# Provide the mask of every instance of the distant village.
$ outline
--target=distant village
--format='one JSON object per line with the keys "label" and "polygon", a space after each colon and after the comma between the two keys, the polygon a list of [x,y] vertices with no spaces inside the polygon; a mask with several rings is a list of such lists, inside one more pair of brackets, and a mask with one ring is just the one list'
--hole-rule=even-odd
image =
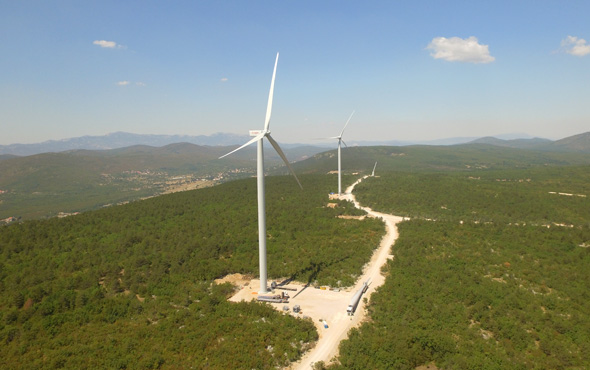
{"label": "distant village", "polygon": [[[141,197],[142,200],[165,194],[191,190],[213,186],[220,183],[255,175],[253,169],[249,168],[237,168],[215,173],[208,175],[197,176],[194,174],[179,174],[171,175],[163,171],[139,170],[129,170],[118,173],[101,173],[102,180],[99,185],[103,186],[116,184],[125,188],[135,191],[153,191],[152,195]],[[79,214],[81,212],[75,211],[57,211],[57,209],[54,217],[63,218]],[[11,216],[0,220],[0,225],[13,223],[21,220],[20,216]],[[101,207],[109,207],[128,203],[133,200],[128,200],[115,203],[106,203]],[[0,195],[6,194],[10,194],[10,189],[0,189]]]}

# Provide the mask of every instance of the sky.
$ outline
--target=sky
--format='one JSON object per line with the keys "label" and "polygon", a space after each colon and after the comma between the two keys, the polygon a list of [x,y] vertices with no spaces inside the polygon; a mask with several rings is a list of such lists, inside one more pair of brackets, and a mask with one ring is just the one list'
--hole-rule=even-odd
{"label": "sky", "polygon": [[288,143],[313,143],[315,139],[338,135],[351,113],[355,112],[343,137],[351,141],[432,140],[454,137],[477,137],[515,133],[556,140],[590,130],[590,1],[501,0],[487,1],[349,1],[345,0],[127,1],[20,1],[0,0],[0,144],[31,143],[121,131],[141,134],[206,135],[220,132],[247,134],[249,130],[263,128],[271,77],[276,55],[280,53],[277,71],[270,128],[276,141]]}

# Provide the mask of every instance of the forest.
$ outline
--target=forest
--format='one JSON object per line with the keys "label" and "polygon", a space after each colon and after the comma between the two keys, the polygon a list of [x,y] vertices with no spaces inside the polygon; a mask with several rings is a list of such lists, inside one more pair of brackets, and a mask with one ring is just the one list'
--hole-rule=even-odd
{"label": "forest", "polygon": [[[354,189],[358,201],[372,209],[410,218],[399,225],[400,236],[393,248],[394,257],[383,270],[387,280],[368,301],[369,319],[342,341],[339,356],[332,363],[318,363],[315,368],[346,369],[410,369],[429,364],[441,369],[590,369],[590,296],[590,171],[588,154],[540,153],[507,148],[499,150],[482,145],[452,148],[393,147],[349,148],[342,152],[345,165],[344,185],[349,185],[378,164],[376,177],[368,177]],[[0,367],[5,369],[36,368],[98,368],[139,369],[155,368],[246,369],[282,368],[299,358],[319,338],[312,322],[279,313],[265,304],[227,302],[235,287],[212,281],[232,272],[256,276],[258,271],[255,180],[250,177],[209,188],[163,196],[59,219],[28,221],[0,227]],[[335,166],[334,153],[325,153],[295,165],[304,188],[302,192],[290,176],[268,176],[266,189],[269,278],[290,278],[314,285],[351,286],[384,233],[383,223],[375,219],[349,220],[337,216],[363,214],[347,202],[338,202],[338,208],[326,207],[329,193],[335,190],[337,177],[324,174]]]}
{"label": "forest", "polygon": [[348,340],[341,343],[339,363],[330,369],[413,369],[420,365],[434,362],[439,369],[576,369],[590,367],[590,315],[588,287],[590,283],[590,249],[582,246],[590,240],[589,228],[547,228],[531,226],[504,226],[416,220],[401,224],[400,237],[394,248],[395,258],[388,263],[386,283],[371,298],[369,310],[371,321],[352,331]]}
{"label": "forest", "polygon": [[590,206],[590,174],[588,166],[553,166],[551,167],[533,167],[529,169],[517,169],[418,173],[414,172],[392,172],[384,173],[379,177],[369,178],[357,186],[357,199],[363,204],[381,211],[414,218],[433,219],[440,221],[451,221],[509,223],[531,223],[538,225],[563,224],[590,227],[590,220],[588,210]]}
{"label": "forest", "polygon": [[[377,163],[376,174],[398,172],[427,173],[470,172],[484,170],[505,170],[510,169],[523,170],[540,167],[570,166],[574,165],[583,166],[590,165],[590,157],[589,153],[569,152],[557,152],[529,150],[501,147],[484,144],[464,144],[451,146],[426,146],[428,145],[351,147],[342,151],[343,170],[347,173],[361,172],[370,175],[376,161]],[[298,162],[293,165],[297,173],[326,173],[335,169],[336,151],[330,151],[318,154],[307,160]],[[282,168],[275,173],[287,174],[286,169]]]}
{"label": "forest", "polygon": [[587,289],[590,283],[590,168],[586,166],[538,166],[527,169],[488,170],[420,173],[401,172],[383,173],[380,177],[368,178],[355,188],[358,201],[375,209],[411,218],[399,226],[400,236],[393,248],[394,257],[385,268],[386,282],[372,297],[368,309],[371,319],[360,327],[351,331],[349,339],[341,343],[339,358],[328,369],[414,369],[419,365],[433,364],[441,369],[571,369],[590,368],[590,294]]}
{"label": "forest", "polygon": [[[278,313],[266,304],[252,303],[233,304],[225,300],[235,289],[229,285],[214,285],[211,280],[236,272],[256,276],[258,271],[258,255],[255,178],[230,182],[216,187],[168,195],[60,219],[31,221],[0,227],[0,367],[8,369],[25,368],[204,368],[212,369],[281,367],[297,359],[317,338],[317,331],[311,322]],[[303,192],[291,177],[270,177],[267,181],[267,218],[269,278],[292,278],[306,283],[339,286],[351,286],[384,233],[381,221],[367,219],[363,221],[337,218],[343,214],[355,215],[360,213],[345,201],[335,208],[326,207],[333,177],[310,175],[301,177]]]}

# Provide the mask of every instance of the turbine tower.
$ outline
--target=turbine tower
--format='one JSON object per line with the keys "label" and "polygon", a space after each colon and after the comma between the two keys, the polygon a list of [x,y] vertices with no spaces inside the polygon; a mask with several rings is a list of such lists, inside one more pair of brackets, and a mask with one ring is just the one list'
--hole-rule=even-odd
{"label": "turbine tower", "polygon": [[266,248],[266,228],[265,205],[264,164],[263,141],[265,136],[283,160],[301,188],[301,184],[283,152],[276,141],[270,135],[269,127],[271,115],[275,78],[279,54],[277,52],[271,83],[264,125],[264,130],[250,130],[250,135],[255,137],[236,149],[220,157],[220,159],[225,157],[257,141],[257,184],[258,206],[258,222],[259,246],[260,294],[264,294],[268,292],[267,287],[267,271]]}
{"label": "turbine tower", "polygon": [[377,164],[377,163],[376,161],[373,169],[372,174],[371,176],[374,177],[375,175],[375,171]]}
{"label": "turbine tower", "polygon": [[353,111],[347,121],[344,127],[339,136],[337,136],[329,138],[330,139],[338,139],[338,195],[342,194],[341,187],[341,143],[344,143],[345,146],[347,146],[345,142],[342,140],[342,136],[344,131],[355,112],[356,111]]}

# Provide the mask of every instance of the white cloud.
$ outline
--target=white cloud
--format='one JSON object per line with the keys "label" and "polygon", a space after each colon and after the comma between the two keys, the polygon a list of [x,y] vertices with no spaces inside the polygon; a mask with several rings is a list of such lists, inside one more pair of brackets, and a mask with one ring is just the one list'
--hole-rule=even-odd
{"label": "white cloud", "polygon": [[119,86],[128,86],[134,84],[134,85],[139,87],[143,87],[147,86],[147,84],[143,82],[137,82],[131,83],[133,82],[126,80],[122,80],[124,81],[120,81],[116,82],[116,85]]}
{"label": "white cloud", "polygon": [[442,59],[453,62],[486,63],[494,62],[495,58],[489,54],[488,45],[479,44],[477,38],[472,36],[466,39],[462,39],[458,37],[444,38],[446,37],[435,37],[426,48],[432,50],[431,55],[436,59]]}
{"label": "white cloud", "polygon": [[92,44],[97,45],[103,48],[125,48],[121,45],[120,45],[113,41],[100,40],[96,40],[92,42],[94,43]]}
{"label": "white cloud", "polygon": [[222,80],[219,81],[223,82],[227,82],[228,80],[228,78],[224,78],[226,77],[220,79]]}
{"label": "white cloud", "polygon": [[561,41],[561,45],[563,50],[567,53],[576,56],[584,56],[590,54],[590,46],[585,39],[581,39],[577,37],[567,35],[567,38]]}

